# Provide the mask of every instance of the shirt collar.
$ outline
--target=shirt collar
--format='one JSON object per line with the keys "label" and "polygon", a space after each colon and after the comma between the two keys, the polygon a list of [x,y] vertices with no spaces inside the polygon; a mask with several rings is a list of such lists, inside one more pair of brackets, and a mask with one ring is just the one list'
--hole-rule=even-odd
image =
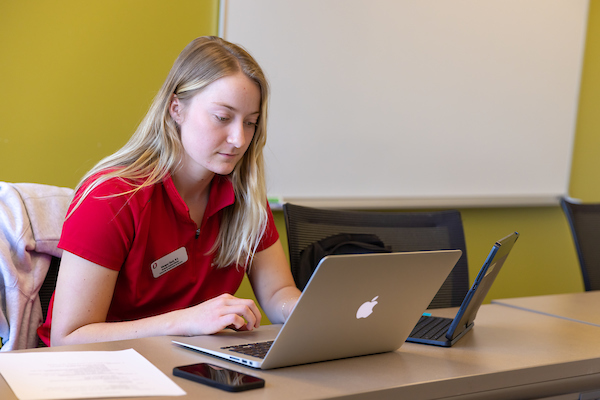
{"label": "shirt collar", "polygon": [[211,189],[205,215],[209,218],[221,210],[235,203],[235,194],[233,185],[228,176],[215,175],[211,183]]}
{"label": "shirt collar", "polygon": [[[216,175],[212,178],[208,203],[204,215],[205,220],[219,212],[221,210],[235,203],[235,194],[232,182],[231,181],[228,176]],[[163,184],[172,202],[178,210],[182,211],[186,216],[189,212],[189,209],[181,197],[174,184],[171,174],[168,174],[163,180]]]}

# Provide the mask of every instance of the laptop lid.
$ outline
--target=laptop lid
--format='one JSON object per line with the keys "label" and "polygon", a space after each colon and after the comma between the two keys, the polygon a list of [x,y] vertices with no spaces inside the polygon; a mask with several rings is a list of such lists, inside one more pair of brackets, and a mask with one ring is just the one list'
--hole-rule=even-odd
{"label": "laptop lid", "polygon": [[[250,332],[235,332],[228,330],[212,335],[177,339],[174,343],[256,368],[267,369],[398,350],[403,343],[461,256],[461,250],[366,254],[334,255],[323,258],[305,288],[295,308],[281,329],[276,325],[265,326]],[[232,352],[221,348],[244,343],[270,339],[274,341],[265,358],[261,359]]]}
{"label": "laptop lid", "polygon": [[518,232],[515,232],[497,241],[492,248],[481,269],[476,277],[472,286],[465,297],[457,314],[449,328],[445,338],[453,341],[459,337],[462,333],[473,325],[476,315],[487,294],[514,245],[519,236]]}

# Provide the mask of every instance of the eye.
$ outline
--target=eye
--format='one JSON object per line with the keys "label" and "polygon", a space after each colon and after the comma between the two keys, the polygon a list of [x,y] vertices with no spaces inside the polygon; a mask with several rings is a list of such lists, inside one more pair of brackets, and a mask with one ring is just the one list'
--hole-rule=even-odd
{"label": "eye", "polygon": [[258,123],[259,122],[246,121],[245,124],[250,127],[256,127]]}
{"label": "eye", "polygon": [[229,121],[229,118],[228,117],[218,116],[220,115],[215,115],[215,118],[220,122],[225,122]]}

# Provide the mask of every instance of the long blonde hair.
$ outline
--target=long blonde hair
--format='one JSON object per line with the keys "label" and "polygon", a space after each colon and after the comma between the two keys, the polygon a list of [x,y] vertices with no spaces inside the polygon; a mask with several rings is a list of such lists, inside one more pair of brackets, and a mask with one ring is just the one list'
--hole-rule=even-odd
{"label": "long blonde hair", "polygon": [[[223,210],[218,237],[212,250],[215,254],[215,263],[219,268],[234,264],[249,266],[265,229],[268,220],[264,171],[263,149],[266,142],[266,130],[269,90],[268,83],[260,66],[243,48],[217,37],[201,37],[194,40],[185,47],[176,60],[162,87],[153,101],[148,112],[131,138],[120,150],[102,160],[83,177],[76,190],[80,189],[85,183],[86,188],[79,195],[71,214],[96,186],[112,178],[118,177],[134,183],[131,191],[115,195],[125,195],[156,184],[178,169],[183,158],[183,149],[178,126],[169,113],[169,107],[174,94],[184,103],[212,82],[240,71],[259,86],[261,94],[260,117],[251,143],[245,154],[229,176],[235,190],[235,203]],[[106,172],[88,185],[87,180],[102,171]]]}

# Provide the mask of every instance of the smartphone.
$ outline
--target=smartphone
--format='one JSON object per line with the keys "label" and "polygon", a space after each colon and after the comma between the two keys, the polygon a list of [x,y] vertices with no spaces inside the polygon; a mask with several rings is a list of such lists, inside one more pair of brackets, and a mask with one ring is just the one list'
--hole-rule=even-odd
{"label": "smartphone", "polygon": [[265,383],[264,379],[253,376],[206,363],[199,363],[190,365],[175,367],[173,370],[173,375],[201,383],[224,390],[232,392],[236,392],[265,387]]}

